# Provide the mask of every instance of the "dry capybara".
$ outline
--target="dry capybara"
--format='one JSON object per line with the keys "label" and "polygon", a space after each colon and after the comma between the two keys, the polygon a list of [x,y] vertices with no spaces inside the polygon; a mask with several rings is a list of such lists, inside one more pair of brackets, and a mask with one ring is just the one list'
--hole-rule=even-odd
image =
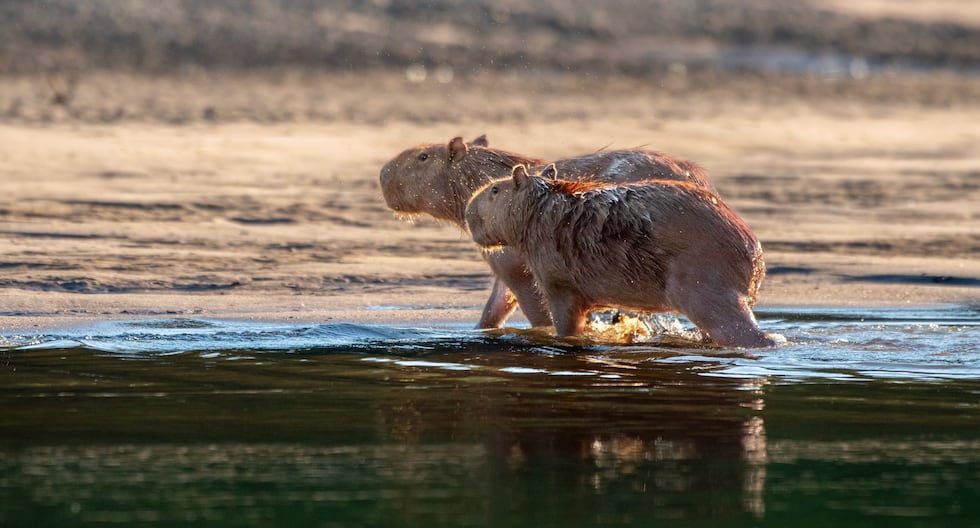
{"label": "dry capybara", "polygon": [[507,246],[521,250],[542,293],[548,300],[558,336],[578,335],[583,332],[588,312],[597,307],[614,307],[643,312],[682,312],[714,342],[723,346],[757,347],[774,345],[774,341],[760,330],[751,310],[765,272],[761,245],[742,219],[712,192],[687,182],[656,180],[618,184],[559,180],[552,164],[532,177],[523,165],[515,168],[512,177],[491,182],[475,194],[466,208],[466,220],[474,241],[483,248]]}
{"label": "dry capybara", "polygon": [[[543,160],[489,147],[486,137],[481,136],[466,144],[461,137],[454,138],[446,144],[424,144],[404,151],[384,165],[380,174],[382,193],[389,208],[405,215],[426,214],[465,227],[464,209],[472,194],[488,182],[508,176],[515,165],[544,166]],[[686,180],[713,190],[712,184],[702,169],[694,163],[651,151],[633,149],[603,151],[555,162],[562,178],[571,179],[590,179],[615,182],[655,179]],[[519,304],[532,326],[550,326],[552,322],[549,308],[537,288],[522,256],[516,251],[504,249],[485,256],[495,278],[491,293],[478,324],[479,329],[499,327]]]}

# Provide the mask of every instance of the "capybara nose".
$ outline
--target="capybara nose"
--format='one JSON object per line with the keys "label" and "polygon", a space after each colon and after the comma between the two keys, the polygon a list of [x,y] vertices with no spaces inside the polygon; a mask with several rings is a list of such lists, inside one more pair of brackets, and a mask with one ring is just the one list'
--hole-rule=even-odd
{"label": "capybara nose", "polygon": [[390,180],[393,172],[390,168],[389,164],[385,164],[382,168],[380,172],[380,182],[382,186],[386,186]]}

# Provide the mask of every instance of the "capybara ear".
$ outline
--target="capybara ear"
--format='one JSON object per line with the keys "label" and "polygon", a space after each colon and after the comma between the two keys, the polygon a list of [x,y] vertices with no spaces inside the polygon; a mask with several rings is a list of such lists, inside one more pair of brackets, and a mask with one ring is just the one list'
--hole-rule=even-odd
{"label": "capybara ear", "polygon": [[553,163],[547,166],[541,173],[541,177],[548,179],[557,179],[558,175],[558,172],[555,164]]}
{"label": "capybara ear", "polygon": [[512,176],[515,186],[515,187],[519,188],[526,184],[529,180],[530,176],[525,165],[519,164],[512,168]]}
{"label": "capybara ear", "polygon": [[449,162],[461,160],[468,152],[468,148],[462,138],[463,137],[456,136],[448,144],[448,160]]}
{"label": "capybara ear", "polygon": [[489,146],[488,140],[485,134],[480,135],[468,143],[472,146],[476,146],[487,147]]}

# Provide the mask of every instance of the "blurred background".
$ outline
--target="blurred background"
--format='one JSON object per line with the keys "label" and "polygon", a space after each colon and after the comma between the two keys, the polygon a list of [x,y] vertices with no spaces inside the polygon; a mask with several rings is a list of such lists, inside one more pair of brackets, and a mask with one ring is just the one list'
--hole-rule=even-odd
{"label": "blurred background", "polygon": [[[581,0],[208,0],[6,0],[0,3],[0,117],[21,120],[80,119],[100,122],[131,118],[176,121],[229,118],[270,120],[368,118],[349,101],[330,101],[333,94],[317,91],[311,77],[397,72],[402,82],[431,85],[451,95],[451,88],[484,75],[502,73],[528,79],[549,73],[549,82],[587,89],[597,80],[619,77],[642,80],[667,93],[717,89],[721,78],[750,95],[790,92],[834,95],[855,90],[856,79],[864,96],[943,104],[980,95],[976,80],[980,67],[980,2],[972,0],[797,0],[611,0],[600,2]],[[223,83],[230,77],[260,78],[271,86],[260,87],[272,103],[232,95],[246,88]],[[163,77],[184,87],[140,83]],[[418,113],[419,120],[449,118],[451,114]],[[119,75],[138,75],[123,82]]]}
{"label": "blurred background", "polygon": [[[838,302],[933,302],[975,297],[979,212],[980,0],[430,0],[0,0],[0,124],[0,189],[11,242],[23,250],[12,254],[2,282],[34,311],[36,289],[77,293],[189,290],[338,295],[361,290],[391,295],[417,284],[439,304],[451,298],[467,306],[481,304],[488,280],[485,265],[460,230],[423,218],[414,224],[399,222],[383,204],[377,172],[392,156],[412,145],[487,134],[492,146],[553,159],[611,148],[642,146],[699,162],[764,243],[769,270],[765,298],[784,303]],[[467,301],[445,293],[446,288],[473,296]],[[215,252],[214,262],[200,259],[202,249]],[[84,253],[87,265],[63,261]]]}

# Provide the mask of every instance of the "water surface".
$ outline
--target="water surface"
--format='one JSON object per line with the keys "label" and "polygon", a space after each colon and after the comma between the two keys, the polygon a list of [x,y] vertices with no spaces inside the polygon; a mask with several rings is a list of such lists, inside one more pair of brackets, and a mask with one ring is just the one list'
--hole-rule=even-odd
{"label": "water surface", "polygon": [[787,343],[773,350],[743,352],[701,347],[678,332],[630,345],[559,341],[540,333],[517,329],[484,333],[453,325],[426,328],[345,323],[310,325],[181,319],[121,321],[38,335],[0,335],[0,525],[25,526],[97,524],[371,526],[788,526],[980,526],[980,308],[963,306],[920,310],[801,309],[759,311],[761,326],[785,336]]}

